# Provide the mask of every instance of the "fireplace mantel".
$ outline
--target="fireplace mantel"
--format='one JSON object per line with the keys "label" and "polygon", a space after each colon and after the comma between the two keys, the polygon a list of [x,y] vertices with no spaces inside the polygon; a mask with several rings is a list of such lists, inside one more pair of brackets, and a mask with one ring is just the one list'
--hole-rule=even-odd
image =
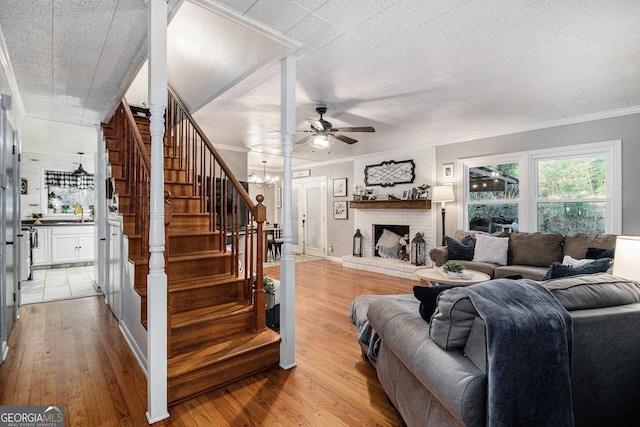
{"label": "fireplace mantel", "polygon": [[431,200],[425,199],[416,199],[414,200],[376,200],[354,201],[350,201],[350,207],[353,209],[431,209]]}

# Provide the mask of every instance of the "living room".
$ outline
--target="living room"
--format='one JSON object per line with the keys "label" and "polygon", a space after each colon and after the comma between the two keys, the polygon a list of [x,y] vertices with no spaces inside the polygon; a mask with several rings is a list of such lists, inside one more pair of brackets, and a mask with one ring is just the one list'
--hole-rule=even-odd
{"label": "living room", "polygon": [[[352,254],[353,236],[365,213],[349,206],[355,186],[365,186],[364,167],[387,161],[415,161],[416,181],[387,188],[372,186],[376,192],[401,196],[406,190],[423,184],[453,183],[456,202],[447,203],[445,233],[467,228],[465,197],[465,160],[620,140],[621,152],[620,183],[608,197],[620,200],[618,225],[606,232],[640,234],[640,199],[632,184],[639,182],[640,138],[637,64],[637,5],[633,2],[594,6],[583,15],[534,1],[524,3],[446,2],[372,2],[367,7],[337,1],[285,2],[275,7],[269,2],[211,2],[202,0],[183,3],[209,8],[273,35],[276,39],[293,37],[305,46],[298,60],[299,94],[296,129],[306,132],[320,102],[330,106],[326,117],[336,128],[375,125],[376,133],[348,133],[359,142],[351,145],[336,140],[330,151],[314,151],[306,144],[293,146],[292,172],[305,172],[312,178],[324,177],[327,194],[325,256],[333,261]],[[266,136],[280,126],[279,64],[275,64],[253,80],[245,75],[236,89],[221,94],[208,85],[219,82],[210,75],[185,89],[196,89],[191,104],[203,120],[210,116],[215,125],[208,128],[242,180],[251,173],[262,175],[262,160],[267,160],[268,173],[279,175],[282,183],[283,145],[280,136]],[[74,120],[84,128],[104,120],[112,98],[121,96],[139,64],[124,60],[107,60],[106,64],[130,65],[109,88],[108,96],[99,103],[106,114],[94,116],[88,88],[79,98],[72,92],[53,101],[53,83],[48,82],[43,110],[34,107],[41,97],[27,91],[28,84],[17,85],[13,76],[1,73],[0,92],[14,95],[13,125],[39,125],[20,116],[26,111],[32,120]],[[74,46],[96,66],[73,77],[50,70],[40,74],[66,78],[56,88],[77,87],[90,75],[99,87],[112,67],[97,66],[99,58],[89,54],[103,49]],[[442,238],[439,205],[422,211],[418,231],[424,231],[429,247],[437,246]],[[17,70],[46,70],[47,64],[35,66],[24,58],[37,56],[28,54],[10,56]],[[272,222],[282,223],[275,189],[267,193]],[[407,284],[360,289],[357,292],[400,292]],[[333,195],[333,184],[346,179],[346,195]],[[328,279],[320,284],[307,284],[311,289],[335,287],[335,281]],[[355,381],[374,383],[375,375],[369,372]],[[344,309],[352,295],[337,293],[341,298],[339,306]],[[86,40],[97,31],[93,27],[85,35],[68,39]],[[4,36],[14,43],[22,33],[9,32]],[[335,217],[334,203],[349,209]],[[386,405],[378,387],[376,404]],[[546,67],[553,63],[571,65],[566,68]],[[349,325],[327,326],[338,332]],[[206,105],[214,93],[219,95],[211,106]],[[453,174],[444,177],[445,164]],[[521,226],[522,231],[534,231],[534,227]],[[284,9],[283,16],[268,12]],[[399,423],[392,415],[387,424]],[[24,89],[25,108],[19,96]],[[297,132],[294,142],[306,136]],[[12,64],[4,60],[3,71]],[[67,137],[70,147],[77,142]],[[536,38],[545,43],[532,45]],[[293,177],[292,183],[306,179]],[[110,45],[105,54],[116,50]],[[359,410],[367,411],[365,402]]]}

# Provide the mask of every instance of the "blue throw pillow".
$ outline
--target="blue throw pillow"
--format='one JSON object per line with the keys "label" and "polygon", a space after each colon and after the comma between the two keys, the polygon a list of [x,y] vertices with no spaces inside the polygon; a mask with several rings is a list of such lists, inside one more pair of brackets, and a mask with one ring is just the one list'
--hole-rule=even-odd
{"label": "blue throw pillow", "polygon": [[413,286],[414,295],[420,302],[419,311],[421,316],[425,321],[430,322],[431,317],[435,311],[437,304],[438,295],[444,290],[461,286],[459,285],[439,285],[435,286]]}
{"label": "blue throw pillow", "polygon": [[575,267],[563,264],[559,262],[554,262],[550,267],[545,275],[542,279],[543,281],[553,279],[583,274],[591,274],[603,272],[606,272],[610,266],[611,262],[611,258],[601,258],[579,267]]}
{"label": "blue throw pillow", "polygon": [[444,236],[445,243],[448,249],[448,260],[466,260],[470,261],[473,260],[475,248],[475,240],[471,236],[467,235],[460,241],[448,236]]}

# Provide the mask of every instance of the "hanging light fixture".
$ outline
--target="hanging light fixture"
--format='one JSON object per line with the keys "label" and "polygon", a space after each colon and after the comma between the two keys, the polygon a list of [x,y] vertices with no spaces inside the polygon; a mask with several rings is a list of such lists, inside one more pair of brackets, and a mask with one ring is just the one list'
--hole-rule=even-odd
{"label": "hanging light fixture", "polygon": [[263,160],[263,178],[258,177],[254,172],[250,176],[250,181],[256,188],[261,189],[265,188],[270,189],[274,188],[278,182],[278,177],[271,177],[266,175],[266,161]]}
{"label": "hanging light fixture", "polygon": [[333,137],[323,130],[318,130],[316,136],[310,140],[310,144],[312,151],[321,150],[329,150],[334,141]]}
{"label": "hanging light fixture", "polygon": [[80,158],[79,167],[75,170],[73,171],[73,175],[80,176],[85,175],[89,175],[89,173],[83,169],[82,162],[82,155],[85,153],[81,152],[78,152],[79,156],[80,154]]}

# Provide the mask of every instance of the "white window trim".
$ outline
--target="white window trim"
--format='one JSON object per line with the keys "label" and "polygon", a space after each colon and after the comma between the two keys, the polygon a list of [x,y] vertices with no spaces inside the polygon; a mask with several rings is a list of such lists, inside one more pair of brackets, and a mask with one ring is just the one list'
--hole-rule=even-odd
{"label": "white window trim", "polygon": [[[606,188],[605,233],[614,234],[621,234],[622,220],[622,140],[617,140],[606,141],[553,148],[498,155],[460,159],[457,166],[459,170],[463,171],[461,178],[463,188],[461,204],[462,214],[458,216],[458,229],[467,229],[468,220],[469,168],[492,164],[521,163],[519,198],[511,201],[519,204],[519,231],[532,231],[536,229],[537,219],[537,163],[541,160],[575,157],[603,154],[606,159]],[[510,203],[509,199],[499,203]]]}

